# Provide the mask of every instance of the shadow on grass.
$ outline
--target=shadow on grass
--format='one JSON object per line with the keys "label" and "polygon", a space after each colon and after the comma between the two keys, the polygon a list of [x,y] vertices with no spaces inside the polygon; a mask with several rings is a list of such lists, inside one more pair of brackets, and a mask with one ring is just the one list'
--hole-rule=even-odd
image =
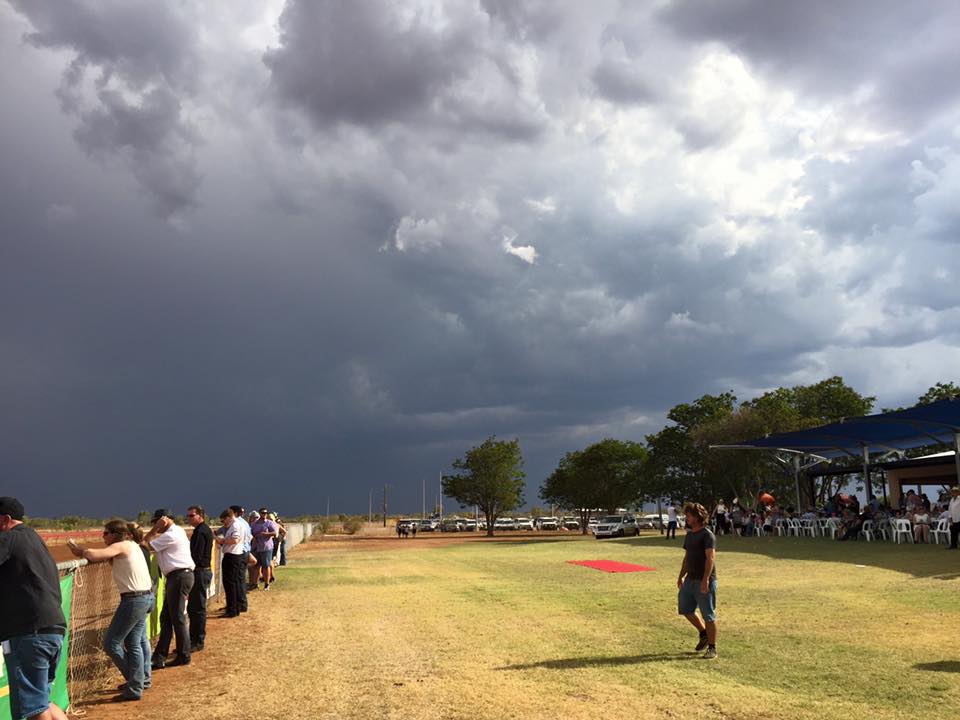
{"label": "shadow on grass", "polygon": [[630,665],[657,662],[689,661],[701,659],[700,654],[690,653],[679,654],[673,653],[652,653],[639,655],[611,657],[590,657],[568,658],[530,663],[509,665],[497,668],[497,670],[525,670],[538,668],[557,669],[575,669],[593,667]]}
{"label": "shadow on grass", "polygon": [[919,663],[913,666],[914,669],[928,671],[937,672],[960,673],[960,661],[956,660],[944,660],[940,661],[925,663]]}
{"label": "shadow on grass", "polygon": [[[956,568],[960,552],[946,552],[943,545],[894,544],[887,541],[866,542],[862,541],[842,542],[821,538],[806,538],[769,536],[761,537],[744,537],[724,535],[718,538],[718,553],[742,553],[763,555],[775,560],[801,560],[870,566],[908,574],[918,578],[945,580],[957,579],[960,575]],[[672,548],[681,550],[684,536],[678,535],[678,540],[669,540],[656,536],[650,536],[614,541],[619,543],[639,547]]]}

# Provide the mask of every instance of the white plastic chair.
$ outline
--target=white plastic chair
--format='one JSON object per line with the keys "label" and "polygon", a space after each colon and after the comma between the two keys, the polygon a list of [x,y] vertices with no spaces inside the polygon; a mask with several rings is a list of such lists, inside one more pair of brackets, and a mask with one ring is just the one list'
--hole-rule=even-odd
{"label": "white plastic chair", "polygon": [[867,542],[871,542],[874,537],[874,523],[871,519],[866,521],[864,521],[861,527],[860,532],[864,537]]}
{"label": "white plastic chair", "polygon": [[949,520],[946,518],[940,518],[935,527],[931,528],[930,534],[934,543],[940,544],[939,538],[943,537],[945,544],[949,544],[950,539],[949,524]]}
{"label": "white plastic chair", "polygon": [[909,520],[902,518],[891,519],[891,525],[893,529],[894,541],[899,545],[901,541],[900,537],[905,537],[907,541],[911,544],[915,542],[913,537],[912,526]]}
{"label": "white plastic chair", "polygon": [[789,534],[789,529],[784,519],[780,518],[775,521],[775,528],[777,536],[783,536]]}
{"label": "white plastic chair", "polygon": [[812,519],[802,520],[801,523],[800,534],[804,535],[808,535],[812,538],[816,536],[816,521]]}
{"label": "white plastic chair", "polygon": [[800,521],[796,519],[787,519],[788,526],[788,530],[787,534],[790,535],[791,534],[798,537],[802,534],[802,527]]}
{"label": "white plastic chair", "polygon": [[836,518],[828,518],[823,521],[822,529],[822,533],[825,538],[828,534],[831,539],[836,539],[836,532],[840,524],[839,520]]}

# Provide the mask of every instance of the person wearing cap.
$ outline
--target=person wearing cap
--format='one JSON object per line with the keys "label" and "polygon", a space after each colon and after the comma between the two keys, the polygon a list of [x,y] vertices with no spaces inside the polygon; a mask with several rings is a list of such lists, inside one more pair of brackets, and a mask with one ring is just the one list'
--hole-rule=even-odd
{"label": "person wearing cap", "polygon": [[958,537],[960,537],[960,487],[955,486],[950,489],[951,500],[948,506],[948,511],[950,515],[950,542],[949,549],[957,550],[958,546]]}
{"label": "person wearing cap", "polygon": [[[172,512],[166,509],[157,509],[153,516],[154,526],[143,539],[154,552],[165,581],[160,634],[153,654],[152,667],[159,670],[169,666],[190,664],[191,655],[189,633],[187,621],[187,606],[189,595],[194,583],[194,572],[195,566],[190,553],[190,544],[185,531],[174,522]],[[175,634],[176,639],[177,657],[170,663],[166,662],[171,640]]]}
{"label": "person wearing cap", "polygon": [[51,690],[62,650],[66,621],[61,605],[60,583],[56,565],[42,540],[33,529],[23,524],[24,508],[15,497],[0,497],[0,612],[0,638],[8,683],[11,715],[16,720],[31,718],[38,720],[67,720],[63,709],[51,701]]}
{"label": "person wearing cap", "polygon": [[86,559],[89,563],[108,562],[112,565],[112,575],[120,595],[120,600],[103,640],[103,647],[126,681],[117,700],[140,700],[145,687],[144,657],[141,639],[153,601],[152,580],[146,559],[139,543],[144,537],[137,523],[128,523],[119,518],[106,522],[102,535],[106,548],[90,548],[68,540],[70,550],[76,556]]}
{"label": "person wearing cap", "polygon": [[224,593],[226,600],[226,606],[223,617],[230,618],[237,617],[240,613],[239,597],[244,584],[243,541],[243,532],[232,509],[228,508],[221,513],[220,517],[223,527],[217,531],[216,538],[223,551],[222,569]]}
{"label": "person wearing cap", "polygon": [[253,551],[257,561],[257,569],[260,577],[254,577],[254,585],[258,587],[260,578],[264,582],[264,590],[268,591],[273,580],[272,565],[274,542],[279,530],[277,524],[269,518],[269,512],[267,508],[260,508],[258,520],[251,525],[251,531],[253,535]]}
{"label": "person wearing cap", "polygon": [[207,610],[208,591],[212,578],[211,562],[213,545],[213,533],[205,521],[205,512],[201,506],[195,504],[187,509],[186,520],[194,528],[190,537],[190,550],[194,565],[194,583],[188,599],[188,610],[191,646],[191,651],[202,651],[204,647]]}

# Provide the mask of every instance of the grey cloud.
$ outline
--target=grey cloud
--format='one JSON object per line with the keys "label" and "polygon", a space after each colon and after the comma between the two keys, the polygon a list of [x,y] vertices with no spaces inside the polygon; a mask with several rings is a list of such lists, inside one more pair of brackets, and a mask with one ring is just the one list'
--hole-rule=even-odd
{"label": "grey cloud", "polygon": [[148,194],[158,215],[171,218],[195,206],[200,179],[193,153],[198,137],[185,117],[182,100],[195,92],[199,61],[195,50],[196,30],[189,20],[168,5],[153,3],[60,3],[44,1],[13,3],[35,28],[25,39],[36,47],[72,51],[75,57],[64,70],[61,87],[57,91],[63,110],[77,118],[76,141],[89,153],[105,160],[117,157],[128,167]]}
{"label": "grey cloud", "polygon": [[[933,2],[902,3],[893,0],[834,3],[824,0],[805,2],[746,0],[699,2],[683,0],[665,6],[658,18],[682,36],[705,42],[714,41],[725,44],[763,71],[775,85],[796,86],[811,96],[858,102],[887,121],[914,125],[938,111],[957,105],[959,97],[952,79],[960,62],[960,50],[953,31],[960,17],[960,10],[956,5]],[[858,92],[865,96],[857,101]]]}
{"label": "grey cloud", "polygon": [[484,14],[475,12],[467,4],[445,6],[442,19],[423,11],[410,11],[389,2],[370,3],[306,2],[291,0],[285,7],[280,20],[280,46],[267,51],[263,60],[271,72],[271,87],[280,104],[302,109],[319,128],[345,123],[376,128],[393,123],[409,123],[417,133],[434,126],[457,132],[481,132],[524,141],[536,136],[543,124],[535,109],[516,101],[518,78],[506,57],[491,53],[482,46],[487,30]]}

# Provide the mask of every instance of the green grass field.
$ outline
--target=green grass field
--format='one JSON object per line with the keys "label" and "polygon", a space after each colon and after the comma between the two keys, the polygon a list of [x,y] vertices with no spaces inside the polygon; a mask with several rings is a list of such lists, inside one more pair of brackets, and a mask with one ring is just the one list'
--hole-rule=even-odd
{"label": "green grass field", "polygon": [[[274,632],[283,632],[285,665],[320,679],[309,694],[284,682],[291,713],[318,698],[323,717],[485,718],[579,717],[811,718],[883,718],[960,717],[960,555],[935,546],[901,546],[789,538],[721,538],[718,550],[719,594],[719,659],[705,662],[692,652],[696,633],[676,612],[676,575],[682,554],[680,542],[653,537],[600,542],[591,538],[516,542],[352,541],[313,543],[298,549],[272,595]],[[656,573],[609,574],[565,563],[575,559],[610,559],[655,566]]]}

